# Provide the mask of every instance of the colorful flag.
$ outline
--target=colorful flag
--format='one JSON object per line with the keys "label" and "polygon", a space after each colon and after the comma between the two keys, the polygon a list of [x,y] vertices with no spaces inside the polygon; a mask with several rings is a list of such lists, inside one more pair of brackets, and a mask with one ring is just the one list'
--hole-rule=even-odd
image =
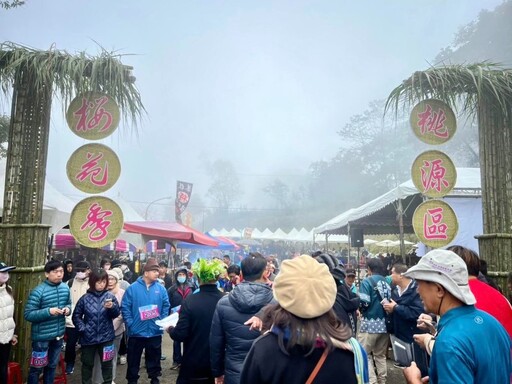
{"label": "colorful flag", "polygon": [[176,197],[175,204],[175,214],[176,222],[182,223],[181,215],[185,210],[190,200],[193,186],[193,184],[187,182],[177,181]]}

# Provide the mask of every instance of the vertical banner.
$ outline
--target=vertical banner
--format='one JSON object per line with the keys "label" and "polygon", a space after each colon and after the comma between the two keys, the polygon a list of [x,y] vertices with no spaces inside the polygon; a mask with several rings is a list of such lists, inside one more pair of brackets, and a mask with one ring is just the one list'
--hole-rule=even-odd
{"label": "vertical banner", "polygon": [[182,223],[181,215],[187,207],[191,196],[193,185],[192,183],[177,181],[176,195],[175,206],[175,218],[177,223]]}

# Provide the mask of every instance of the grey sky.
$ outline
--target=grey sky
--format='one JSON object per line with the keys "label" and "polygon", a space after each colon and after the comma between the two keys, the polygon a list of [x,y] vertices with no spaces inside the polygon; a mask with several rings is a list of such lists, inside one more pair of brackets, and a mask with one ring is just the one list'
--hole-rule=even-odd
{"label": "grey sky", "polygon": [[[386,97],[392,88],[417,69],[425,69],[440,49],[450,44],[458,28],[476,18],[481,8],[494,9],[502,0],[304,1],[213,1],[113,1],[28,0],[26,6],[8,11],[0,10],[0,39],[45,49],[52,45],[70,52],[85,50],[92,54],[98,53],[97,43],[107,49],[135,55],[123,58],[124,63],[132,65],[149,116],[140,125],[138,136],[124,134],[102,141],[118,152],[122,165],[122,175],[114,190],[130,201],[149,201],[174,194],[176,179],[195,183],[195,192],[205,195],[209,181],[202,167],[203,159],[227,158],[235,164],[242,184],[251,185],[255,180],[263,184],[271,180],[269,174],[300,175],[307,173],[310,162],[333,157],[341,143],[336,130],[347,123],[351,115],[361,113],[371,100]],[[66,178],[65,165],[71,153],[86,142],[74,136],[65,125],[60,102],[56,101],[53,117],[47,175],[50,182],[67,194],[78,194]],[[0,112],[9,113],[11,107],[3,103]]]}

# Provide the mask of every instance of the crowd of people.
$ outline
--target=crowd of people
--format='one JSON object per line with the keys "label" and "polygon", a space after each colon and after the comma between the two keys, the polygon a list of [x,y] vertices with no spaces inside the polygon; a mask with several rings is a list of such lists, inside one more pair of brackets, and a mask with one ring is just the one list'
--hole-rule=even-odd
{"label": "crowd of people", "polygon": [[[481,261],[476,253],[462,246],[431,250],[412,268],[399,261],[391,264],[390,275],[381,258],[367,258],[364,278],[356,282],[356,272],[333,255],[320,251],[279,262],[276,257],[265,257],[257,252],[250,253],[236,265],[228,254],[222,259],[200,259],[169,272],[166,262],[148,258],[138,278],[118,260],[103,259],[99,268],[94,268],[86,261],[77,262],[49,260],[44,268],[46,279],[31,291],[24,308],[24,319],[31,323],[32,349],[27,383],[53,383],[57,364],[65,342],[66,374],[75,374],[76,349],[79,344],[82,384],[113,383],[120,380],[115,373],[117,364],[127,364],[126,381],[130,384],[138,383],[143,366],[151,383],[158,384],[162,375],[161,361],[172,352],[172,369],[178,371],[177,384],[335,383],[342,378],[344,383],[385,384],[387,379],[387,357],[390,340],[411,349],[410,362],[397,361],[396,366],[402,368],[407,383],[510,383],[512,376],[511,352],[512,310],[509,300],[481,274]],[[17,342],[12,291],[8,284],[9,272],[17,268],[0,262],[0,383],[7,383],[7,365],[11,348]],[[173,351],[162,351],[162,338],[171,336],[173,343]],[[178,312],[178,321],[171,326],[165,321]]]}

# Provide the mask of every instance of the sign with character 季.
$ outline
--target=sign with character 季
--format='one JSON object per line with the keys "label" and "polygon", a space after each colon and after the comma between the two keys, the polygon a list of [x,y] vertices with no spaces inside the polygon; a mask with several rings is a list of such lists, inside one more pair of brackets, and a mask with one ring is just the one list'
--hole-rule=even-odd
{"label": "sign with character \u5b63", "polygon": [[102,144],[86,144],[75,151],[71,156],[67,163],[66,169],[68,178],[73,185],[78,189],[84,192],[93,194],[105,192],[113,186],[117,181],[120,175],[121,169],[120,161],[115,152],[108,147]]}
{"label": "sign with character \u5b63", "polygon": [[80,137],[89,140],[99,140],[109,136],[116,130],[120,120],[120,111],[116,102],[108,95],[96,92],[88,92],[77,96],[70,104],[66,113],[66,120],[71,131]]}
{"label": "sign with character \u5b63", "polygon": [[410,124],[415,134],[422,142],[433,145],[437,145],[442,144],[450,140],[454,135],[457,128],[455,115],[449,105],[439,100],[429,99],[419,102],[413,109],[410,116]]}
{"label": "sign with character \u5b63", "polygon": [[121,232],[124,222],[124,218],[121,208],[112,200],[103,196],[91,196],[80,201],[74,208],[71,214],[70,221],[70,232],[80,244],[92,248],[100,248],[109,244],[117,238]]}
{"label": "sign with character \u5b63", "polygon": [[416,235],[421,242],[430,247],[435,248],[444,247],[453,241],[458,231],[458,221],[455,213],[451,207],[445,202],[441,200],[430,200],[424,202],[417,207],[414,213],[412,221],[414,230]]}
{"label": "sign with character \u5b63", "polygon": [[411,174],[412,180],[417,189],[424,195],[428,197],[435,198],[441,197],[449,194],[456,184],[457,176],[456,168],[448,155],[440,151],[433,150],[424,152],[417,157],[414,161],[411,170]]}

